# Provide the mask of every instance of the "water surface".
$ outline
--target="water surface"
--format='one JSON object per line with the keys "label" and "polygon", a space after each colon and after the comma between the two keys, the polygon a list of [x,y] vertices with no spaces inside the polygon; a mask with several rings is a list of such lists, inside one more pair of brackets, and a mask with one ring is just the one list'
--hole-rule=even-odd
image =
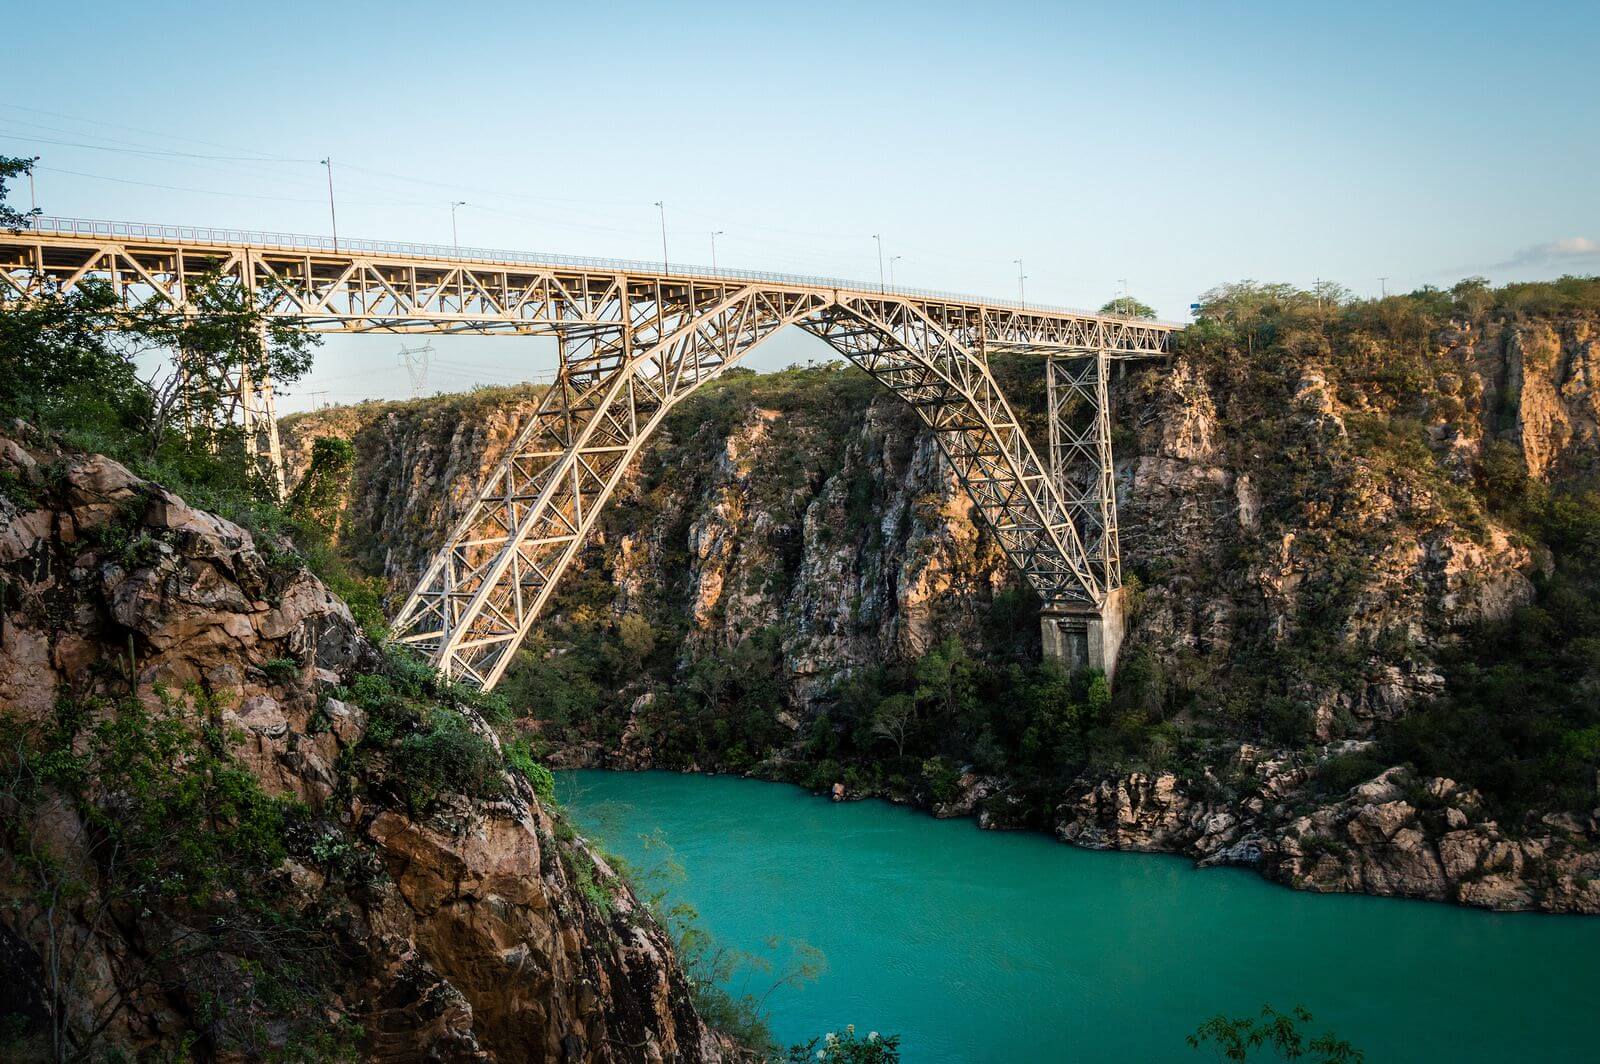
{"label": "water surface", "polygon": [[[1325,1026],[1366,1050],[1368,1062],[1600,1061],[1600,918],[1485,913],[1432,903],[1294,892],[1239,869],[1197,870],[1180,857],[1081,851],[1036,834],[980,832],[970,821],[940,821],[884,802],[832,803],[790,786],[722,777],[582,771],[559,776],[561,793],[581,826],[638,867],[660,866],[668,853],[684,872],[669,892],[699,909],[703,926],[727,945],[781,959],[768,940],[806,941],[826,954],[827,972],[802,989],[779,988],[769,999],[773,1030],[787,1044],[853,1023],[859,1028],[901,1033],[906,1062],[1203,1061],[1212,1057],[1188,1049],[1183,1038],[1208,1015],[1305,1004]],[[760,991],[773,977],[746,973],[739,984]]]}

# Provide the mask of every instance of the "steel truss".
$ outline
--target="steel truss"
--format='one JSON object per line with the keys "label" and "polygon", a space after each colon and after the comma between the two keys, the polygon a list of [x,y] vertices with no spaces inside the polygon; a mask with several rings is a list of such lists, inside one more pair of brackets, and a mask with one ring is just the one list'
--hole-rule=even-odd
{"label": "steel truss", "polygon": [[1104,350],[1091,353],[1051,353],[1046,365],[1051,475],[1078,533],[1088,564],[1095,569],[1103,586],[1112,590],[1122,585],[1110,416],[1108,358]]}
{"label": "steel truss", "polygon": [[[578,262],[466,261],[401,249],[286,247],[283,238],[223,240],[143,227],[138,234],[27,231],[0,235],[0,300],[52,286],[63,291],[91,276],[107,282],[129,307],[154,304],[189,310],[186,295],[201,279],[242,285],[268,313],[319,331],[470,332],[556,335],[562,359],[557,378],[425,571],[392,626],[397,640],[417,647],[447,674],[485,688],[495,685],[634,457],[673,407],[784,326],[795,325],[817,336],[912,405],[1006,552],[1038,592],[1047,611],[1095,612],[1120,585],[1106,388],[1106,358],[1163,355],[1173,325],[840,282],[728,271],[667,271]],[[990,371],[987,352],[997,347],[1071,354],[1050,360],[1051,464],[1041,463]],[[275,450],[269,382],[257,395],[246,380],[240,387],[241,414],[254,448]]]}

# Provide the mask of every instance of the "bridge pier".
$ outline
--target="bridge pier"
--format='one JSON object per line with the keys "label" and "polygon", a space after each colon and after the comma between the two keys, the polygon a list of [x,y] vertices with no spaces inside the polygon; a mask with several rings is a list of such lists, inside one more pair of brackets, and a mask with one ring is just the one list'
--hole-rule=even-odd
{"label": "bridge pier", "polygon": [[1119,651],[1125,629],[1125,590],[1118,588],[1108,594],[1102,607],[1098,609],[1090,605],[1080,609],[1048,609],[1040,614],[1044,660],[1056,662],[1069,671],[1090,668],[1103,671],[1109,683],[1113,680]]}

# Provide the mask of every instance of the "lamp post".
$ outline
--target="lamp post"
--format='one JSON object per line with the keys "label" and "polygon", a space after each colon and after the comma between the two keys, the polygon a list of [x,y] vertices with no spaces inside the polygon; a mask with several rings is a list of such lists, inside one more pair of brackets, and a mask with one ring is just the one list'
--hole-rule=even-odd
{"label": "lamp post", "polygon": [[337,226],[331,156],[320,160],[327,170],[330,216],[332,225],[333,251],[338,252],[338,243]]}
{"label": "lamp post", "polygon": [[884,261],[881,234],[873,234],[873,238],[877,243],[878,264],[880,277],[880,292],[886,292],[886,287],[884,277]]}
{"label": "lamp post", "polygon": [[1023,271],[1023,260],[1019,258],[1013,260],[1018,267],[1019,301],[1019,308],[1025,310],[1026,308],[1025,293],[1025,283],[1026,277]]}
{"label": "lamp post", "polygon": [[894,265],[896,261],[902,259],[903,255],[890,256],[889,263],[889,276],[890,286],[896,285]]}
{"label": "lamp post", "polygon": [[459,252],[459,244],[457,226],[456,212],[459,207],[467,205],[466,201],[452,201],[450,205],[452,230],[452,239],[455,250]]}
{"label": "lamp post", "polygon": [[663,273],[670,273],[667,240],[667,235],[663,201],[654,201],[660,214],[660,221],[663,255]]}
{"label": "lamp post", "polygon": [[710,233],[711,255],[711,262],[714,272],[717,268],[716,239],[719,235],[725,235],[725,231],[713,231]]}

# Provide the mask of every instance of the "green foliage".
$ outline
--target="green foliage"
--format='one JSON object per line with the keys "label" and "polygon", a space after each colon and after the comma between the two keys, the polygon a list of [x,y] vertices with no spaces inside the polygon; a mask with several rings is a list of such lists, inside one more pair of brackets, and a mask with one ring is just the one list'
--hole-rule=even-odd
{"label": "green foliage", "polygon": [[790,1047],[787,1058],[788,1064],[891,1064],[897,1064],[900,1059],[899,1047],[901,1039],[898,1035],[881,1036],[874,1030],[863,1037],[856,1034],[854,1025],[848,1025],[842,1033],[829,1032],[821,1038]]}
{"label": "green foliage", "polygon": [[15,232],[27,226],[30,218],[41,212],[36,208],[22,211],[7,205],[8,182],[19,177],[27,177],[31,172],[35,164],[39,161],[37,157],[29,158],[0,156],[0,227]]}
{"label": "green foliage", "polygon": [[1358,785],[1370,781],[1392,764],[1371,751],[1359,751],[1329,757],[1318,766],[1315,783],[1322,792],[1329,794],[1343,794]]}
{"label": "green foliage", "polygon": [[556,803],[555,782],[553,775],[549,769],[536,761],[526,740],[519,738],[505,745],[505,755],[507,764],[525,777],[541,802],[550,807],[554,807]]}
{"label": "green foliage", "polygon": [[41,422],[59,421],[65,425],[86,417],[93,423],[140,425],[148,416],[153,400],[135,373],[134,358],[137,348],[116,329],[118,302],[112,289],[104,283],[89,280],[65,292],[47,292],[36,296],[8,300],[0,308],[0,361],[7,369],[0,377],[0,418],[22,417]]}
{"label": "green foliage", "polygon": [[[280,1039],[317,1041],[328,1058],[345,1058],[359,1030],[336,1030],[329,1040],[324,1003],[337,970],[330,941],[287,903],[273,873],[283,861],[303,809],[264,793],[254,775],[230,756],[219,705],[197,688],[181,696],[157,687],[149,704],[135,696],[60,703],[52,720],[38,726],[0,718],[0,790],[13,814],[0,821],[0,838],[20,888],[31,892],[36,924],[23,933],[45,943],[41,978],[47,997],[78,1004],[52,1013],[54,1043],[93,1047],[101,1024],[125,1004],[118,987],[153,987],[196,1014],[219,1054],[264,1057]],[[138,952],[127,955],[116,984],[95,983],[83,959],[87,944],[70,929],[70,920],[100,928],[150,910],[161,913],[161,922],[146,925]],[[62,862],[56,854],[61,840],[35,836],[36,812],[57,799],[69,804],[83,830],[68,842],[86,861]],[[72,821],[50,818],[57,831]]]}
{"label": "green foliage", "polygon": [[368,712],[368,727],[354,753],[355,764],[362,769],[368,785],[401,801],[415,815],[426,815],[451,793],[488,801],[506,796],[505,768],[511,762],[463,711],[467,707],[492,720],[504,714],[501,699],[446,681],[428,665],[405,651],[391,649],[383,671],[359,675],[349,687],[335,692]]}
{"label": "green foliage", "polygon": [[300,664],[294,658],[271,658],[260,665],[262,671],[273,683],[287,683],[297,678],[301,670]]}
{"label": "green foliage", "polygon": [[320,437],[313,441],[311,459],[306,472],[291,493],[286,505],[286,513],[293,519],[320,530],[325,537],[332,537],[336,530],[340,508],[355,462],[355,448],[349,441],[339,437]]}
{"label": "green foliage", "polygon": [[1315,1064],[1361,1064],[1365,1059],[1364,1053],[1330,1032],[1308,1040],[1300,1026],[1314,1021],[1312,1016],[1305,1008],[1297,1006],[1288,1013],[1281,1013],[1270,1006],[1264,1006],[1259,1018],[1246,1016],[1232,1018],[1219,1014],[1205,1021],[1186,1039],[1190,1048],[1208,1048],[1217,1059],[1236,1062],[1264,1059],[1256,1050],[1266,1049],[1277,1059],[1285,1061],[1307,1060]]}
{"label": "green foliage", "polygon": [[1151,320],[1155,319],[1156,314],[1153,308],[1139,300],[1130,296],[1119,296],[1107,302],[1099,308],[1099,313],[1128,318]]}

